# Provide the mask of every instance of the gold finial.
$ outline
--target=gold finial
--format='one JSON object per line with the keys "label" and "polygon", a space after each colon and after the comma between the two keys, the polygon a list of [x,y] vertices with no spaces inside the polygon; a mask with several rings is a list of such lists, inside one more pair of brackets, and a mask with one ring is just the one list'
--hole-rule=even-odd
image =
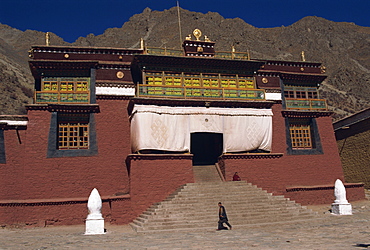
{"label": "gold finial", "polygon": [[199,29],[195,29],[193,32],[193,34],[196,38],[197,41],[200,41],[200,36],[201,38],[202,33]]}
{"label": "gold finial", "polygon": [[209,37],[205,35],[204,38],[205,36],[205,40],[206,42],[210,42],[212,41],[208,38]]}
{"label": "gold finial", "polygon": [[250,55],[250,49],[248,49],[247,52],[247,60],[250,60],[251,56]]}
{"label": "gold finial", "polygon": [[45,36],[46,42],[46,46],[49,46],[50,44],[50,36],[49,32],[46,32]]}
{"label": "gold finial", "polygon": [[235,51],[235,48],[232,44],[231,49],[231,58],[234,59],[235,57],[235,53],[234,55]]}
{"label": "gold finial", "polygon": [[142,38],[140,38],[140,49],[143,50],[143,54],[147,54],[147,50],[145,42],[146,41]]}
{"label": "gold finial", "polygon": [[142,38],[140,38],[140,49],[143,50],[144,50],[144,39]]}
{"label": "gold finial", "polygon": [[301,59],[302,61],[306,61],[305,57],[305,53],[303,50],[301,53]]}
{"label": "gold finial", "polygon": [[33,49],[32,48],[28,51],[29,55],[29,58],[33,58]]}
{"label": "gold finial", "polygon": [[188,40],[191,40],[191,34],[190,34],[184,39]]}
{"label": "gold finial", "polygon": [[320,69],[321,73],[326,73],[326,67],[323,65],[321,65]]}

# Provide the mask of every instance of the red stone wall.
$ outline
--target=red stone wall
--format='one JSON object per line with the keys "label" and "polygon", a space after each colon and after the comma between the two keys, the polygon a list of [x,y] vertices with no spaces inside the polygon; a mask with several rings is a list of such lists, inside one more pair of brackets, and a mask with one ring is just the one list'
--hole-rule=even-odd
{"label": "red stone wall", "polygon": [[[287,193],[286,189],[290,187],[301,186],[334,185],[336,179],[345,180],[333,130],[331,117],[322,117],[316,118],[323,150],[323,154],[313,155],[288,155],[287,151],[285,123],[284,118],[281,114],[281,105],[277,104],[273,106],[273,140],[272,153],[283,153],[283,156],[279,158],[264,158],[248,159],[238,156],[223,159],[225,167],[225,176],[226,180],[231,180],[234,172],[238,172],[242,179],[275,194],[284,195],[291,198],[292,193]],[[323,195],[329,197],[325,194],[316,190],[312,197],[308,196],[294,194],[294,198],[300,203],[307,204],[313,201],[321,201],[318,203],[331,203],[334,199],[333,193],[331,193],[331,199],[325,198],[318,198]],[[359,188],[355,191],[348,192],[348,200],[358,199],[359,196],[364,198],[363,189]]]}
{"label": "red stone wall", "polygon": [[20,144],[17,134],[15,130],[4,130],[4,141],[6,157],[6,164],[0,164],[0,181],[1,185],[0,200],[5,199],[9,199],[9,197],[14,197],[15,200],[22,195],[23,168],[24,166],[20,160],[19,162],[19,156],[24,155],[26,139],[26,130],[19,130],[19,137],[21,140],[22,144]]}
{"label": "red stone wall", "polygon": [[[0,195],[0,225],[19,223],[34,225],[57,224],[55,225],[78,224],[83,223],[87,215],[86,201],[92,189],[96,187],[102,197],[113,197],[117,195],[130,194],[120,200],[106,199],[103,203],[103,216],[112,223],[128,223],[154,203],[161,201],[183,184],[194,182],[192,163],[192,155],[130,155],[130,126],[127,108],[129,99],[105,99],[101,98],[97,100],[101,112],[95,114],[98,154],[86,157],[73,157],[47,158],[47,146],[51,115],[49,111],[30,110],[27,130],[19,132],[21,145],[15,130],[4,130],[5,147],[7,164],[0,164],[2,188]],[[275,194],[282,194],[303,204],[322,203],[331,203],[334,199],[332,190],[322,189],[300,192],[286,192],[287,189],[298,186],[333,186],[336,179],[344,179],[330,117],[320,117],[316,119],[324,154],[312,155],[287,155],[285,120],[281,113],[281,105],[276,103],[273,107],[273,138],[272,153],[276,156],[270,157],[246,158],[242,155],[233,157],[224,157],[223,161],[226,181],[231,179],[234,172],[238,172],[242,179]],[[356,187],[347,188],[347,198],[350,202],[364,197],[363,187]],[[33,200],[34,204],[26,206],[16,206],[15,202],[29,202]],[[8,205],[12,199],[13,205]],[[73,202],[77,198],[79,202]]]}
{"label": "red stone wall", "polygon": [[151,205],[156,202],[160,202],[173,192],[180,186],[187,183],[194,183],[192,160],[192,155],[133,155],[130,158],[130,169],[131,185],[130,192],[133,209],[136,213],[137,216],[147,209]]}
{"label": "red stone wall", "polygon": [[[40,226],[41,227],[51,225],[65,225],[84,224],[88,214],[87,201],[78,203],[46,204],[39,203],[34,204],[11,206],[0,206],[0,225]],[[127,224],[135,218],[131,209],[131,203],[129,199],[122,199],[124,200],[112,201],[105,201],[102,205],[102,213],[105,223],[120,224]]]}
{"label": "red stone wall", "polygon": [[[116,194],[129,193],[129,178],[125,160],[130,151],[130,129],[127,108],[128,100],[98,100],[101,113],[95,114],[98,151],[97,155],[86,157],[71,157],[47,158],[48,135],[50,127],[51,112],[32,110],[28,113],[29,121],[27,131],[20,131],[22,144],[19,144],[14,130],[4,131],[7,164],[0,164],[0,175],[4,184],[0,196],[0,201],[9,200],[15,200],[21,202],[32,200],[41,201],[45,199],[56,200],[63,198],[70,199],[88,197],[93,188],[97,188],[101,196],[112,196]],[[80,211],[77,205],[68,205],[78,209],[74,214],[69,212],[65,213],[57,207],[64,207],[64,205],[56,206],[34,206],[35,210],[30,219],[49,220],[50,218],[61,221],[62,224],[68,224],[75,221],[76,212],[81,221],[87,216],[86,206]],[[24,215],[28,216],[28,211],[31,207],[11,207],[13,215],[9,214],[8,208],[1,207],[3,213],[0,213],[0,224],[7,218],[23,218]],[[130,211],[130,204],[125,210],[120,212]]]}
{"label": "red stone wall", "polygon": [[[296,191],[292,190],[288,190],[285,196],[291,199],[299,202],[305,205],[325,204],[329,204],[334,202],[335,198],[334,193],[334,184],[330,185],[326,185],[318,186],[307,189],[298,190]],[[351,202],[365,199],[365,194],[364,190],[363,185],[359,184],[350,184],[345,184],[347,201]]]}

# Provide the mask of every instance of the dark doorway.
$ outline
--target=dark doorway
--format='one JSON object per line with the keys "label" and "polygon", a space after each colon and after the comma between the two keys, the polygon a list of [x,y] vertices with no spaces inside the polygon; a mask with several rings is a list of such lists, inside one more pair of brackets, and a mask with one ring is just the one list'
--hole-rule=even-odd
{"label": "dark doorway", "polygon": [[191,152],[194,156],[193,157],[193,165],[212,165],[216,163],[219,157],[222,153],[223,147],[223,134],[219,133],[212,133],[199,132],[195,133],[191,133]]}

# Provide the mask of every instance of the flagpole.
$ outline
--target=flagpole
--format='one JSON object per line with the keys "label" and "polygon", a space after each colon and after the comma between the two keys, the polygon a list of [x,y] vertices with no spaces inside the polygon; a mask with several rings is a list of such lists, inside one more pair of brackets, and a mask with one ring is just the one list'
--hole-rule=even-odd
{"label": "flagpole", "polygon": [[179,1],[177,1],[177,5],[178,19],[179,30],[180,46],[180,50],[182,46],[182,36],[181,27],[180,12]]}

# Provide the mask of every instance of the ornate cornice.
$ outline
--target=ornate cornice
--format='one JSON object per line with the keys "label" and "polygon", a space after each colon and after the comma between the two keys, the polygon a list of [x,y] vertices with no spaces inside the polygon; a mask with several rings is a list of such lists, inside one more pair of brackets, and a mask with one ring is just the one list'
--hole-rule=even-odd
{"label": "ornate cornice", "polygon": [[32,69],[55,70],[56,69],[61,70],[72,69],[77,70],[94,68],[97,67],[98,63],[97,61],[91,60],[84,60],[86,61],[80,60],[67,61],[59,60],[34,60],[29,62],[31,70]]}
{"label": "ornate cornice", "polygon": [[165,160],[163,159],[170,160],[174,160],[185,159],[192,160],[193,156],[193,154],[131,154],[127,156],[127,159],[132,160]]}
{"label": "ornate cornice", "polygon": [[129,62],[111,62],[99,61],[99,66],[98,64],[97,68],[102,69],[107,69],[124,70],[130,70],[130,67],[131,63]]}
{"label": "ornate cornice", "polygon": [[319,74],[314,74],[294,73],[287,73],[285,72],[280,74],[281,79],[285,82],[292,82],[296,83],[305,84],[310,83],[319,84],[327,78],[327,75]]}
{"label": "ornate cornice", "polygon": [[[308,191],[327,190],[334,190],[335,186],[333,185],[317,185],[315,186],[304,186],[288,187],[286,188],[286,192],[293,192]],[[364,186],[364,183],[348,183],[344,184],[345,188],[360,188]]]}
{"label": "ornate cornice", "polygon": [[275,89],[271,88],[270,90],[270,88],[266,88],[265,91],[267,93],[281,93],[282,92],[281,89]]}
{"label": "ornate cornice", "polygon": [[95,84],[96,87],[113,87],[130,88],[134,88],[135,86],[136,85],[131,82],[123,82],[109,81],[105,81],[97,80]]}
{"label": "ornate cornice", "polygon": [[245,74],[254,74],[264,63],[263,61],[259,61],[251,60],[247,61],[239,60],[234,60],[218,59],[211,57],[184,57],[166,56],[144,55],[136,55],[132,64],[137,65],[141,68],[145,67],[147,71],[152,69],[157,70],[164,68],[172,68],[172,70],[181,69],[180,71],[184,71],[185,69],[190,72],[211,72],[208,70],[215,70],[215,72],[220,72],[224,71],[231,72],[242,72]]}
{"label": "ornate cornice", "polygon": [[129,100],[133,97],[129,96],[125,96],[111,95],[96,95],[96,99],[99,100]]}
{"label": "ornate cornice", "polygon": [[299,111],[287,110],[283,110],[282,113],[283,117],[289,117],[293,118],[298,117],[296,118],[303,117],[308,117],[312,118],[323,117],[332,116],[334,112],[330,111]]}
{"label": "ornate cornice", "polygon": [[252,101],[248,100],[244,101],[240,100],[236,101],[232,100],[231,101],[227,100],[217,100],[209,99],[211,100],[202,99],[204,100],[186,99],[171,99],[143,98],[139,98],[133,97],[130,102],[129,109],[130,111],[135,104],[151,105],[166,106],[179,106],[186,107],[184,106],[201,107],[214,107],[237,108],[271,108],[278,101]]}
{"label": "ornate cornice", "polygon": [[26,109],[29,110],[36,110],[54,112],[75,113],[99,113],[100,109],[98,104],[28,104],[30,105],[26,105]]}
{"label": "ornate cornice", "polygon": [[316,62],[312,62],[292,61],[268,60],[266,61],[266,65],[281,66],[299,67],[307,67],[316,68],[320,68],[321,64],[321,63]]}
{"label": "ornate cornice", "polygon": [[250,153],[240,153],[242,154],[234,153],[227,153],[229,154],[224,154],[220,157],[223,159],[274,159],[283,157],[285,155],[282,153],[254,153],[256,154]]}
{"label": "ornate cornice", "polygon": [[99,54],[125,55],[142,54],[144,50],[138,49],[127,49],[123,48],[103,47],[90,47],[68,46],[32,46],[32,52],[35,53],[61,53],[88,54],[101,55]]}

